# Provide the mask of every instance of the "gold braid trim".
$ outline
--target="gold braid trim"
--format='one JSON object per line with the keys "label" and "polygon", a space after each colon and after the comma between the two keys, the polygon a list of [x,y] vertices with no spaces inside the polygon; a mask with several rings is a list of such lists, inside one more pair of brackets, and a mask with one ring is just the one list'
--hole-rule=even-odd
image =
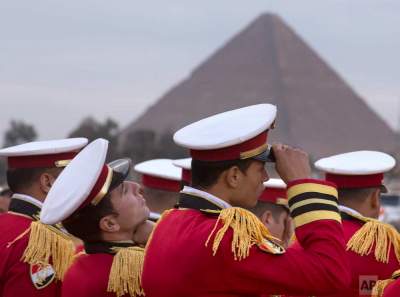
{"label": "gold braid trim", "polygon": [[24,252],[21,259],[25,262],[30,264],[43,266],[51,264],[56,274],[57,279],[62,280],[66,272],[74,260],[75,254],[75,247],[71,238],[61,231],[54,227],[49,225],[46,225],[38,221],[36,221],[31,223],[30,228],[30,235],[27,247]]}
{"label": "gold braid trim", "polygon": [[351,237],[347,244],[347,250],[350,250],[362,256],[370,254],[375,244],[374,256],[378,262],[389,263],[389,257],[392,246],[393,246],[397,260],[400,261],[400,235],[395,228],[388,224],[380,222],[380,221],[373,219],[351,215],[365,222],[363,226]]}
{"label": "gold braid trim", "polygon": [[117,297],[119,297],[128,294],[133,297],[136,296],[144,296],[144,291],[141,285],[141,278],[144,260],[144,249],[139,247],[127,247],[125,248],[114,248],[117,252],[113,260],[109,277],[107,291],[115,293]]}
{"label": "gold braid trim", "polygon": [[387,279],[385,280],[378,280],[373,288],[371,295],[371,297],[379,297],[383,296],[384,291],[387,286],[395,281],[394,279]]}
{"label": "gold braid trim", "polygon": [[379,297],[383,296],[384,291],[387,286],[395,281],[400,275],[400,269],[393,272],[392,277],[391,279],[382,280],[378,280],[374,287],[373,288],[372,292],[371,297]]}
{"label": "gold braid trim", "polygon": [[213,229],[206,242],[205,245],[207,247],[220,222],[224,225],[216,232],[212,246],[213,255],[215,256],[218,250],[220,244],[229,227],[233,229],[233,236],[231,248],[234,255],[234,259],[239,261],[249,256],[250,250],[251,247],[256,244],[262,244],[264,239],[275,239],[269,231],[253,213],[241,208],[234,207],[232,208],[228,208],[221,211]]}

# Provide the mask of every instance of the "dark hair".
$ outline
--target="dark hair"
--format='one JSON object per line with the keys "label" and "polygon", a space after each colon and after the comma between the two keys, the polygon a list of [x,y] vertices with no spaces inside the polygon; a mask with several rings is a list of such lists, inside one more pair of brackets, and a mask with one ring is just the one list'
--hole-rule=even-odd
{"label": "dark hair", "polygon": [[23,192],[27,188],[34,184],[42,174],[47,173],[57,176],[61,172],[62,168],[18,168],[16,169],[8,169],[6,174],[7,176],[7,182],[10,189],[13,193]]}
{"label": "dark hair", "polygon": [[250,159],[239,160],[217,161],[215,162],[201,161],[193,159],[191,164],[192,168],[192,187],[207,188],[214,185],[218,180],[219,176],[225,171],[234,166],[236,166],[245,174],[251,163],[256,160]]}
{"label": "dark hair", "polygon": [[284,205],[280,205],[270,202],[262,201],[258,201],[255,207],[250,209],[249,210],[254,213],[257,217],[261,218],[262,214],[266,211],[269,210],[272,214],[273,217],[275,221],[277,221],[282,213],[284,212],[288,212],[290,211],[283,206]]}
{"label": "dark hair", "polygon": [[372,187],[370,188],[346,188],[338,189],[338,194],[339,202],[346,204],[349,202],[358,203],[364,203],[367,198],[376,190],[380,188],[376,187]]}
{"label": "dark hair", "polygon": [[97,205],[90,204],[79,210],[66,219],[62,223],[66,230],[71,234],[79,238],[85,242],[94,242],[102,240],[101,231],[99,224],[101,219],[106,216],[112,214],[116,214],[111,201],[111,194],[107,193]]}

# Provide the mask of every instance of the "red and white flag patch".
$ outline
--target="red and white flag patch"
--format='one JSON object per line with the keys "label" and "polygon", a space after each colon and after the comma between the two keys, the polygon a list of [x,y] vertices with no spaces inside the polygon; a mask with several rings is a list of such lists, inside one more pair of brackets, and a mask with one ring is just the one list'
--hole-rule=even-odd
{"label": "red and white flag patch", "polygon": [[55,278],[55,272],[52,266],[50,265],[30,265],[30,275],[34,286],[38,289],[42,289],[48,286]]}

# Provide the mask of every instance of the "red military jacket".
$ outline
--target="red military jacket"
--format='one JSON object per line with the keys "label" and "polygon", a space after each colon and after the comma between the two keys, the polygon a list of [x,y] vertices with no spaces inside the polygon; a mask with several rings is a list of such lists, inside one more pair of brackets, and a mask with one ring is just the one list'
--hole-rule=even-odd
{"label": "red military jacket", "polygon": [[0,296],[4,297],[13,296],[52,297],[60,295],[60,282],[55,280],[55,273],[51,266],[41,267],[25,263],[20,260],[27,246],[29,238],[29,232],[16,241],[15,239],[30,227],[31,222],[37,218],[40,210],[37,206],[23,200],[12,198],[10,205],[10,212],[0,215]]}
{"label": "red military jacket", "polygon": [[[121,242],[98,242],[96,243],[85,243],[85,252],[88,254],[81,254],[75,261],[67,272],[63,280],[61,297],[113,297],[117,296],[116,293],[107,291],[110,273],[115,254],[114,247],[128,247],[133,245],[131,243]],[[129,297],[129,294],[124,294],[123,297]]]}
{"label": "red military jacket", "polygon": [[[226,225],[221,216],[226,210],[221,210],[203,197],[181,194],[179,208],[164,215],[157,225],[147,246],[142,278],[142,284],[147,297],[258,296],[262,294],[278,295],[283,294],[304,295],[309,293],[318,294],[329,293],[349,284],[349,276],[342,230],[337,205],[337,192],[332,184],[315,180],[299,180],[288,185],[289,206],[296,226],[296,236],[305,249],[290,249],[286,251],[271,240],[265,238],[262,243],[252,244],[248,255],[239,260],[234,259],[232,243],[235,233],[234,226],[241,221],[240,217],[233,221],[222,238],[218,249],[213,255],[213,245],[216,241],[216,232]],[[258,224],[254,221],[243,222],[242,223]],[[206,245],[209,235],[213,234]],[[252,243],[257,242],[251,237]]]}
{"label": "red military jacket", "polygon": [[[371,296],[372,287],[374,286],[377,280],[387,279],[391,277],[392,273],[399,268],[399,262],[397,259],[393,246],[389,247],[390,252],[387,264],[376,260],[374,253],[374,245],[368,255],[361,255],[350,250],[347,251],[347,257],[350,264],[352,281],[350,287],[335,295],[330,295],[337,297],[360,297]],[[366,222],[366,221],[347,212],[342,212],[342,222],[346,244],[354,235]]]}
{"label": "red military jacket", "polygon": [[[394,247],[390,246],[390,252],[387,264],[376,260],[374,253],[375,244],[368,255],[361,255],[351,250],[347,250],[347,256],[351,271],[351,285],[347,287],[343,287],[341,291],[334,294],[327,295],[327,297],[366,297],[371,296],[373,286],[374,286],[377,280],[384,280],[390,278],[395,270],[399,269],[399,263],[396,256]],[[367,219],[349,212],[342,211],[341,213],[343,230],[346,243],[366,224]],[[293,248],[301,249],[297,242]]]}

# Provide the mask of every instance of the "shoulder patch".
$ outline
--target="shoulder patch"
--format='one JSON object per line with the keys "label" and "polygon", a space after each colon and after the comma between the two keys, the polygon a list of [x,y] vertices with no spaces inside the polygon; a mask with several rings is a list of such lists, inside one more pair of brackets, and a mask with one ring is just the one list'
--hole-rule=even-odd
{"label": "shoulder patch", "polygon": [[262,242],[263,243],[257,244],[258,248],[265,252],[275,254],[281,254],[285,253],[285,248],[279,244],[271,240],[264,238]]}
{"label": "shoulder patch", "polygon": [[43,265],[45,266],[32,264],[30,266],[30,275],[32,282],[36,289],[42,289],[46,287],[52,283],[55,278],[55,272],[52,266],[50,265]]}

